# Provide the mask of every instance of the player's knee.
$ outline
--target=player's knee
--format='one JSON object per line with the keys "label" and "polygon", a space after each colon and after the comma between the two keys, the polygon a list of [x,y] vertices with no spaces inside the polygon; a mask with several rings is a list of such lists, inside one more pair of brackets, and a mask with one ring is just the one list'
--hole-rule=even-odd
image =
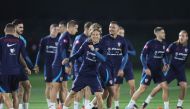
{"label": "player's knee", "polygon": [[143,93],[146,89],[146,87],[141,86],[137,91],[141,93]]}
{"label": "player's knee", "polygon": [[71,98],[74,98],[77,93],[78,92],[71,91],[69,95]]}
{"label": "player's knee", "polygon": [[169,90],[169,89],[168,85],[162,85],[162,89],[165,90]]}
{"label": "player's knee", "polygon": [[96,95],[96,97],[98,101],[102,100],[102,94],[99,92],[97,92]]}
{"label": "player's knee", "polygon": [[182,90],[187,89],[187,84],[185,83],[181,83],[180,85],[181,89],[184,89]]}

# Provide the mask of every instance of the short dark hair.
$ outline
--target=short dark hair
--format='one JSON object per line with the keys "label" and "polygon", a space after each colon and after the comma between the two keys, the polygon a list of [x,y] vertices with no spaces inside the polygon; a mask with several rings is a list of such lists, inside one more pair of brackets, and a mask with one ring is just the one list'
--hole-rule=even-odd
{"label": "short dark hair", "polygon": [[115,24],[119,26],[119,23],[116,21],[111,21],[110,24]]}
{"label": "short dark hair", "polygon": [[59,25],[63,25],[66,26],[66,21],[65,20],[61,20],[59,23]]}
{"label": "short dark hair", "polygon": [[6,24],[6,25],[4,29],[5,34],[7,32],[15,32],[15,25],[11,23],[10,23]]}
{"label": "short dark hair", "polygon": [[84,24],[84,29],[89,29],[92,24],[92,22],[89,22],[89,21]]}
{"label": "short dark hair", "polygon": [[78,25],[77,21],[73,20],[69,20],[71,21],[67,22],[67,27],[75,27],[73,26]]}
{"label": "short dark hair", "polygon": [[12,21],[12,24],[16,26],[16,25],[21,24],[23,24],[23,21],[19,19],[16,19]]}
{"label": "short dark hair", "polygon": [[157,27],[154,29],[154,33],[156,33],[162,30],[164,30],[164,28],[162,27]]}
{"label": "short dark hair", "polygon": [[58,24],[51,24],[50,27],[50,29],[56,27],[58,27]]}

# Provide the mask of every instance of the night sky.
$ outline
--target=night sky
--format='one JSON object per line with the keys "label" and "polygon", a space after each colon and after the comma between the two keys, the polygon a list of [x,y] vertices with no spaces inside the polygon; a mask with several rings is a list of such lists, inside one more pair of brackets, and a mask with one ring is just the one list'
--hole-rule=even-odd
{"label": "night sky", "polygon": [[67,19],[73,18],[82,19],[105,19],[138,20],[152,20],[156,19],[164,20],[168,20],[172,19],[173,20],[178,19],[189,20],[190,18],[190,2],[189,0],[183,1],[185,0],[8,0],[4,1],[1,1],[0,9],[1,15],[0,19],[3,20],[11,19],[16,17],[28,19],[26,18],[63,18],[63,17]]}

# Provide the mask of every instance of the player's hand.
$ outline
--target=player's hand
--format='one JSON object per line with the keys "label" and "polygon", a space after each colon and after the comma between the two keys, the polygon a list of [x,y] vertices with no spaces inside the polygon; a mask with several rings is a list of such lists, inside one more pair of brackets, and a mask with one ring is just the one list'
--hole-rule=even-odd
{"label": "player's hand", "polygon": [[167,72],[168,71],[170,66],[168,65],[170,64],[167,64],[163,66],[162,70],[163,72]]}
{"label": "player's hand", "polygon": [[119,70],[118,73],[118,75],[116,76],[123,77],[124,75],[124,71],[123,70]]}
{"label": "player's hand", "polygon": [[93,45],[88,45],[88,47],[92,50],[90,51],[94,51],[95,50]]}
{"label": "player's hand", "polygon": [[27,67],[23,69],[25,70],[25,72],[29,75],[31,75],[31,70]]}
{"label": "player's hand", "polygon": [[39,73],[39,68],[36,64],[33,69],[36,74]]}
{"label": "player's hand", "polygon": [[150,76],[151,76],[151,72],[149,68],[145,69],[144,68],[145,73]]}
{"label": "player's hand", "polygon": [[69,58],[65,58],[62,62],[62,65],[64,65],[68,63],[69,62]]}
{"label": "player's hand", "polygon": [[65,69],[65,73],[70,74],[71,72],[71,67],[66,66]]}

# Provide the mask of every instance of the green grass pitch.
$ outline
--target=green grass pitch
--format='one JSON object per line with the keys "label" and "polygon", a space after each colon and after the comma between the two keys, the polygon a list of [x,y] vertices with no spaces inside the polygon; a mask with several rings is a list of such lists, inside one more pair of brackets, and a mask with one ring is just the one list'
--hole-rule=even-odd
{"label": "green grass pitch", "polygon": [[[44,93],[45,84],[43,79],[43,75],[42,74],[34,75],[36,74],[32,75],[31,74],[30,78],[32,86],[32,89],[30,103],[30,109],[48,109]],[[170,85],[169,91],[170,109],[174,109],[176,108],[176,104],[178,99],[178,95],[179,91],[177,86],[176,85],[176,81],[173,81]],[[128,103],[130,99],[129,93],[129,89],[128,84],[127,85],[125,81],[121,88],[120,106],[120,109],[124,109],[125,105],[128,104]],[[162,96],[160,92],[152,101],[148,107],[147,109],[157,109],[157,107],[162,106],[163,106],[163,104],[161,96]],[[140,106],[150,92],[153,87],[155,86],[152,81],[152,83],[151,85],[148,89],[140,98],[137,102],[138,106]],[[184,109],[188,109],[190,106],[190,93],[189,88],[190,90],[190,85],[188,85],[188,89],[186,97],[184,103]],[[135,74],[136,86],[137,89],[139,87],[139,83],[141,76],[141,70],[135,70]],[[187,74],[187,77],[190,81],[190,70],[189,70],[185,73]],[[71,86],[71,82],[69,82],[69,86]],[[72,107],[69,109],[73,109]],[[105,105],[105,102],[104,103]]]}

